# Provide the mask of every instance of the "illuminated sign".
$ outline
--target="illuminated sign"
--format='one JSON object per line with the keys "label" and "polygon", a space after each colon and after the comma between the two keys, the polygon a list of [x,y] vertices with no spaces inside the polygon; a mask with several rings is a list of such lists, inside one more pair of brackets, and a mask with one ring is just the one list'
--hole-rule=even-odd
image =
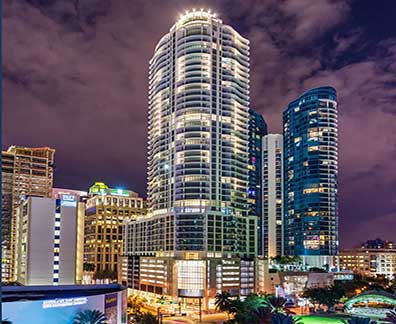
{"label": "illuminated sign", "polygon": [[203,213],[207,210],[205,208],[193,207],[177,207],[174,209],[178,212],[185,213]]}
{"label": "illuminated sign", "polygon": [[68,206],[75,207],[77,205],[76,196],[74,195],[66,194],[62,194],[61,197],[61,206]]}
{"label": "illuminated sign", "polygon": [[[51,299],[31,300],[22,299],[5,302],[3,301],[1,305],[2,309],[2,318],[6,318],[14,324],[61,324],[70,324],[75,322],[80,313],[86,310],[97,310],[105,314],[107,318],[106,324],[127,324],[127,291],[125,289],[116,293],[91,295],[89,296],[63,296],[58,295],[58,298],[52,297]],[[42,298],[46,298],[47,291],[42,292],[38,289],[36,295]],[[76,293],[81,289],[76,288]],[[51,295],[51,291],[47,292]]]}
{"label": "illuminated sign", "polygon": [[354,276],[353,274],[334,274],[334,280],[353,280]]}
{"label": "illuminated sign", "polygon": [[109,307],[117,306],[117,295],[118,297],[117,293],[113,293],[115,294],[109,294],[105,296],[105,306],[106,308]]}
{"label": "illuminated sign", "polygon": [[187,297],[196,298],[200,298],[204,296],[204,290],[202,289],[178,289],[178,297]]}
{"label": "illuminated sign", "polygon": [[127,197],[131,195],[128,192],[128,191],[121,189],[111,189],[110,194],[113,195],[119,196],[123,196]]}
{"label": "illuminated sign", "polygon": [[47,300],[43,301],[42,306],[43,309],[51,308],[64,307],[70,306],[83,305],[87,303],[88,299],[89,298],[84,297],[80,297],[81,298],[56,299],[54,300]]}
{"label": "illuminated sign", "polygon": [[105,296],[105,314],[107,319],[106,323],[111,324],[117,324],[117,307],[118,295],[119,294],[115,293],[113,294],[109,294]]}
{"label": "illuminated sign", "polygon": [[63,194],[61,197],[62,200],[72,202],[76,201],[76,197],[73,195],[67,194]]}

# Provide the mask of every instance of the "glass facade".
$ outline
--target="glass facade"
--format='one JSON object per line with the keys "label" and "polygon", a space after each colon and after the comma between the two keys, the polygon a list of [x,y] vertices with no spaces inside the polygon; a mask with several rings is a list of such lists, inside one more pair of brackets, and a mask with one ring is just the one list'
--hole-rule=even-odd
{"label": "glass facade", "polygon": [[[249,146],[248,151],[249,155],[248,176],[248,192],[247,190],[249,215],[257,217],[258,225],[257,230],[258,242],[262,236],[262,230],[263,226],[261,217],[262,211],[262,167],[262,144],[263,138],[267,133],[267,125],[262,115],[252,109],[249,109],[249,122],[248,126],[249,134]],[[262,245],[258,244],[257,250],[260,256],[262,253]]]}
{"label": "glass facade", "polygon": [[284,136],[284,207],[285,229],[285,254],[290,255],[313,256],[331,256],[338,254],[338,211],[337,188],[337,174],[338,170],[337,147],[338,132],[337,128],[337,101],[336,90],[331,87],[319,87],[308,91],[298,98],[290,103],[283,114]]}

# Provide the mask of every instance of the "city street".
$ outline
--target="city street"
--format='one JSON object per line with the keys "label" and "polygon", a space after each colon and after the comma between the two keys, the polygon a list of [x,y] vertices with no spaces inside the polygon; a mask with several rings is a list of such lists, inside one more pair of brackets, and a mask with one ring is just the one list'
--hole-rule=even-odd
{"label": "city street", "polygon": [[224,313],[217,313],[215,314],[203,314],[202,317],[202,322],[199,321],[199,316],[198,314],[194,314],[187,317],[181,317],[177,316],[173,317],[166,317],[163,319],[163,323],[176,323],[183,324],[181,323],[194,324],[201,323],[205,324],[214,323],[220,323],[226,321],[228,318],[226,314]]}

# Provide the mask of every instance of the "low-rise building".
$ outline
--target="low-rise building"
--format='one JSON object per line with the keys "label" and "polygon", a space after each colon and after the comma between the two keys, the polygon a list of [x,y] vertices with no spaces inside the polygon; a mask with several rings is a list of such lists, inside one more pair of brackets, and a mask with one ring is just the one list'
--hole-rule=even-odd
{"label": "low-rise building", "polygon": [[359,248],[342,250],[340,253],[339,258],[335,258],[335,262],[339,262],[339,268],[342,270],[351,270],[365,276],[371,276],[384,275],[391,280],[395,277],[396,269],[396,248],[365,248],[364,246]]}
{"label": "low-rise building", "polygon": [[305,289],[310,288],[319,288],[327,287],[333,285],[334,281],[334,274],[325,272],[279,272],[275,273],[269,273],[265,281],[265,292],[269,293],[273,293],[280,296],[285,297],[294,297],[302,293]]}
{"label": "low-rise building", "polygon": [[224,257],[222,253],[207,253],[207,258],[203,252],[187,252],[179,254],[176,259],[171,251],[149,252],[149,245],[156,241],[160,250],[161,239],[168,226],[175,226],[170,222],[159,222],[153,225],[154,231],[148,233],[147,222],[135,221],[124,221],[123,244],[124,257],[120,260],[119,267],[122,272],[119,276],[119,280],[137,293],[148,297],[156,295],[166,295],[170,300],[183,304],[194,302],[198,303],[199,299],[203,299],[203,306],[207,309],[214,308],[214,298],[219,291],[228,291],[233,295],[246,296],[254,292],[256,283],[255,272],[255,258],[243,257]]}

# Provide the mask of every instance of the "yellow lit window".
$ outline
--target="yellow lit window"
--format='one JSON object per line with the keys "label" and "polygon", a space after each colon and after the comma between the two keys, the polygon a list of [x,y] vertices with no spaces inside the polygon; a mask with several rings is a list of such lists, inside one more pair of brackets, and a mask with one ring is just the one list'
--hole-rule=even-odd
{"label": "yellow lit window", "polygon": [[308,150],[309,152],[314,151],[320,150],[319,149],[319,147],[317,146],[312,146],[308,148]]}

